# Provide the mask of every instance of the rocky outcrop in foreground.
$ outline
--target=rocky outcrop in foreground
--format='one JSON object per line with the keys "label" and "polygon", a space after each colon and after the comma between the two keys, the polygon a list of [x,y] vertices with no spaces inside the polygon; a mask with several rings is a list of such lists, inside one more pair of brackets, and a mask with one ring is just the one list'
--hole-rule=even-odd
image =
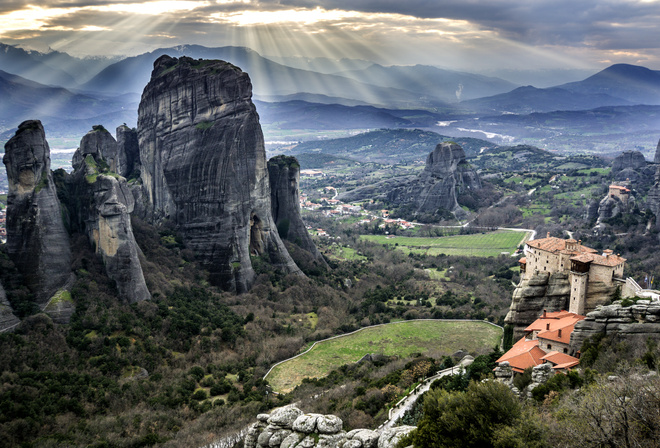
{"label": "rocky outcrop in foreground", "polygon": [[84,136],[74,156],[74,160],[78,160],[73,173],[68,180],[74,201],[70,206],[70,212],[77,229],[87,235],[97,254],[102,257],[108,277],[115,281],[121,299],[130,303],[150,299],[151,295],[147,289],[138,255],[138,247],[133,235],[130,217],[134,207],[134,199],[124,178],[111,170],[112,161],[105,159],[104,154],[110,154],[117,159],[117,145],[109,132],[101,127],[96,126]]}
{"label": "rocky outcrop in foreground", "polygon": [[415,428],[410,426],[401,426],[378,432],[366,429],[356,429],[348,432],[342,431],[343,421],[334,415],[306,414],[294,406],[287,406],[273,410],[270,414],[261,414],[257,416],[258,421],[249,430],[244,442],[245,448],[359,448],[394,448],[401,438]]}
{"label": "rocky outcrop in foreground", "polygon": [[622,302],[618,301],[611,305],[601,307],[587,314],[586,319],[577,323],[571,336],[571,349],[579,350],[586,339],[600,334],[609,335],[615,335],[631,343],[635,341],[643,347],[649,338],[660,342],[660,302],[652,302],[648,300],[638,300],[635,304],[628,306],[622,306]]}
{"label": "rocky outcrop in foreground", "polygon": [[156,223],[168,220],[174,224],[182,236],[186,245],[192,249],[209,272],[211,282],[228,290],[240,292],[248,290],[256,277],[249,257],[258,256],[287,273],[301,273],[289,255],[278,234],[271,215],[270,192],[263,136],[255,107],[251,100],[252,88],[248,75],[227,62],[163,56],[155,61],[151,79],[144,90],[138,111],[138,135],[140,148],[141,178],[145,193],[147,218]]}
{"label": "rocky outcrop in foreground", "polygon": [[291,156],[280,155],[269,159],[268,164],[268,170],[271,194],[271,211],[280,237],[293,243],[310,253],[318,261],[325,265],[325,261],[312,240],[300,215],[299,184],[300,166],[296,158]]}
{"label": "rocky outcrop in foreground", "polygon": [[26,284],[34,295],[37,303],[42,309],[55,294],[67,285],[71,278],[71,257],[68,234],[63,223],[61,209],[50,168],[50,151],[41,122],[36,120],[30,120],[20,124],[16,133],[5,145],[5,154],[3,161],[6,167],[9,186],[7,216],[7,250],[10,257],[23,276]]}

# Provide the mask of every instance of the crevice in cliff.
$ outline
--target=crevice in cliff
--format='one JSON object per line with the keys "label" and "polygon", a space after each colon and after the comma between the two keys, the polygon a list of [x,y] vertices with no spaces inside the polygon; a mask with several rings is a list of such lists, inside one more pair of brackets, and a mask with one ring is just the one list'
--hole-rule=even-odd
{"label": "crevice in cliff", "polygon": [[250,220],[250,237],[249,246],[251,255],[257,256],[261,255],[264,251],[264,237],[263,224],[261,220],[256,214],[252,213]]}

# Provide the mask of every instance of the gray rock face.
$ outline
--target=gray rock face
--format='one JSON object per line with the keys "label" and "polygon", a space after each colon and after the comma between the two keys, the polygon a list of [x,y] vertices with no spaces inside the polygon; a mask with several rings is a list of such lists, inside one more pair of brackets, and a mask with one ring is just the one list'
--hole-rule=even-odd
{"label": "gray rock face", "polygon": [[647,206],[653,213],[656,217],[656,227],[660,227],[660,165],[656,169],[655,178],[655,182],[649,190],[647,197]]}
{"label": "gray rock face", "polygon": [[250,427],[244,440],[244,448],[351,448],[395,448],[400,439],[415,428],[410,426],[403,426],[387,429],[381,433],[367,429],[358,429],[345,433],[342,429],[343,421],[334,415],[304,414],[294,406],[287,406],[273,410],[271,414],[260,414],[257,418],[257,422]]}
{"label": "gray rock face", "polygon": [[[516,288],[513,293],[511,306],[504,322],[514,326],[514,341],[524,336],[524,329],[533,322],[546,310],[550,312],[565,310],[569,310],[570,285],[568,272],[558,272],[551,274],[541,272],[537,273],[527,273],[525,277]],[[588,283],[585,301],[585,312],[589,312],[612,299],[616,293],[616,285],[609,286],[602,282],[593,281]]]}
{"label": "gray rock face", "polygon": [[127,178],[133,173],[135,169],[139,169],[139,147],[137,131],[136,129],[132,129],[125,125],[117,127],[116,132],[117,154],[116,173]]}
{"label": "gray rock face", "polygon": [[451,212],[458,216],[465,216],[465,211],[459,206],[456,198],[464,189],[476,189],[481,188],[481,183],[477,174],[466,161],[463,149],[455,143],[444,142],[437,145],[433,152],[428,155],[425,168],[418,178],[402,187],[393,189],[388,195],[388,200],[396,205],[400,205],[412,203],[416,205],[416,214],[425,213],[434,214],[440,208]]}
{"label": "gray rock face", "polygon": [[14,314],[11,306],[6,296],[4,289],[0,283],[0,333],[13,330],[17,325],[20,321]]}
{"label": "gray rock face", "polygon": [[312,254],[316,260],[320,261],[325,265],[325,261],[312,240],[305,226],[300,213],[299,196],[299,183],[300,165],[295,157],[281,155],[271,158],[268,162],[268,171],[270,183],[272,216],[278,230],[280,237],[293,243]]}
{"label": "gray rock face", "polygon": [[75,152],[72,161],[72,165],[75,171],[81,166],[84,156],[88,154],[94,156],[94,158],[107,164],[110,170],[116,173],[117,163],[117,143],[113,136],[101,125],[95,125],[92,130],[85,135],[81,144],[85,143],[85,148]]}
{"label": "gray rock face", "polygon": [[586,315],[586,319],[577,323],[571,336],[570,346],[573,351],[580,349],[587,338],[600,334],[617,336],[632,344],[636,342],[643,346],[649,338],[660,342],[660,303],[646,300],[638,300],[634,306],[623,307],[619,301],[611,305],[600,307]]}
{"label": "gray rock face", "polygon": [[209,271],[211,282],[228,290],[240,292],[248,290],[254,281],[255,274],[249,256],[260,256],[285,272],[300,274],[300,270],[291,259],[277,233],[271,214],[270,193],[263,138],[255,106],[251,100],[252,88],[248,75],[233,65],[222,61],[206,61],[163,56],[155,62],[151,79],[143,93],[138,114],[138,135],[140,148],[141,176],[150,220],[154,222],[169,220],[175,224],[185,241]]}
{"label": "gray rock face", "polygon": [[659,164],[660,164],[660,140],[659,140],[654,157],[654,163]]}
{"label": "gray rock face", "polygon": [[[134,207],[134,200],[125,179],[109,170],[102,170],[104,165],[109,165],[102,155],[115,139],[99,138],[99,131],[92,131],[84,136],[75,157],[80,161],[69,181],[74,198],[79,198],[73,206],[71,211],[79,230],[85,233],[98,254],[102,257],[108,277],[115,281],[121,299],[131,303],[152,298],[146,286],[138,255],[138,247],[133,235],[130,217]],[[105,145],[99,145],[99,141],[103,141]]]}
{"label": "gray rock face", "polygon": [[548,311],[559,311],[563,309],[568,309],[570,294],[570,286],[567,273],[562,272],[550,275],[546,273],[533,274],[527,273],[525,277],[514,290],[510,309],[505,319],[505,323],[514,326],[514,341],[524,336],[524,329],[541,315],[544,309]]}
{"label": "gray rock face", "polygon": [[624,151],[618,156],[613,160],[612,167],[612,175],[617,179],[617,174],[622,171],[626,169],[631,169],[635,171],[642,169],[646,167],[646,161],[643,154],[639,151]]}
{"label": "gray rock face", "polygon": [[601,200],[598,207],[598,221],[600,221],[612,218],[626,211],[627,207],[616,197],[611,197],[608,195]]}
{"label": "gray rock face", "polygon": [[6,166],[9,185],[7,219],[7,252],[24,277],[27,285],[35,295],[38,305],[42,308],[57,291],[65,286],[71,277],[69,237],[64,225],[60,206],[50,169],[50,151],[41,122],[34,120],[21,123],[15,135],[5,144],[5,154],[3,161]]}

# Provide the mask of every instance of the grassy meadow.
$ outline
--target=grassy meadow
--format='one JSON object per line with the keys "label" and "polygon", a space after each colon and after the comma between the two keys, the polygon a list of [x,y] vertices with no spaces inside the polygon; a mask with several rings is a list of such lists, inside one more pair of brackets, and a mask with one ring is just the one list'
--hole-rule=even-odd
{"label": "grassy meadow", "polygon": [[342,365],[357,362],[366,354],[376,353],[391,356],[407,357],[415,353],[432,354],[438,356],[451,354],[460,349],[475,352],[488,351],[498,344],[502,335],[502,330],[485,322],[473,321],[406,321],[366,328],[353,334],[317,343],[312,350],[294,359],[284,362],[273,369],[267,378],[274,391],[285,393],[290,391],[302,382],[303,378],[319,378],[325,376]]}
{"label": "grassy meadow", "polygon": [[513,253],[529,233],[522,232],[501,230],[482,234],[460,235],[441,237],[410,237],[375,235],[362,235],[361,238],[375,243],[392,245],[407,253],[416,253],[436,256],[441,254],[450,255],[459,255],[484,257],[497,256],[504,252]]}

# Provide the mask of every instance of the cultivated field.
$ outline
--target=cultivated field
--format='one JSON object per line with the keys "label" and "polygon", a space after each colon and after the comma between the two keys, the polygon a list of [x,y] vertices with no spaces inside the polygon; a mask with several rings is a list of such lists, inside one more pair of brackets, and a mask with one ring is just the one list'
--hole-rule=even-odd
{"label": "cultivated field", "polygon": [[319,378],[325,376],[335,369],[343,365],[359,361],[364,355],[374,353],[392,356],[406,357],[416,353],[431,355],[435,357],[451,354],[460,349],[473,353],[486,353],[498,344],[502,335],[502,329],[484,322],[474,321],[448,321],[420,320],[418,321],[407,321],[366,328],[352,334],[320,342],[315,345],[312,350],[294,359],[284,362],[273,369],[267,379],[276,392],[288,392],[301,383],[303,378]]}
{"label": "cultivated field", "polygon": [[442,254],[449,255],[459,255],[484,257],[497,256],[504,252],[513,253],[529,233],[502,230],[493,232],[467,235],[459,235],[443,237],[409,237],[374,235],[362,235],[361,238],[380,244],[393,245],[407,253],[421,253],[434,256]]}

